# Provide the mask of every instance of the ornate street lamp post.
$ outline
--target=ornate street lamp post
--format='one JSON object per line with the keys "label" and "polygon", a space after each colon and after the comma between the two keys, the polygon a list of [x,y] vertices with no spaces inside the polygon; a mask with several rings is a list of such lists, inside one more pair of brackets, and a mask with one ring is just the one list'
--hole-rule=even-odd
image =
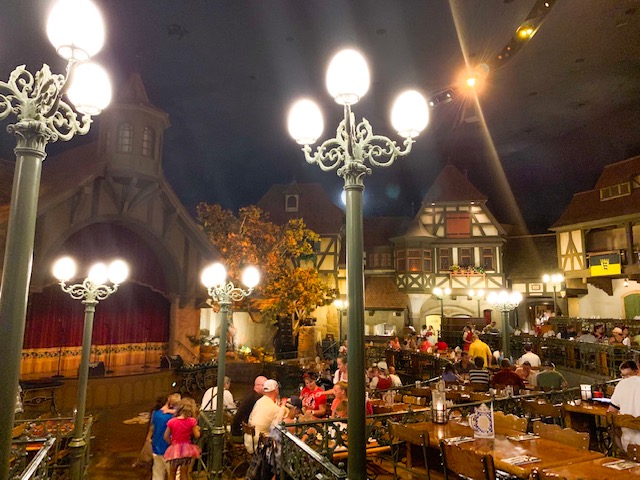
{"label": "ornate street lamp post", "polygon": [[468,296],[470,299],[474,299],[474,297],[477,301],[477,315],[479,319],[481,316],[481,301],[484,299],[485,295],[485,291],[481,289],[476,291],[472,289],[468,291]]}
{"label": "ornate street lamp post", "polygon": [[213,431],[213,473],[215,478],[222,478],[222,470],[225,426],[223,414],[224,384],[227,342],[228,318],[232,302],[237,302],[250,295],[254,288],[259,283],[260,277],[259,271],[254,267],[246,267],[242,276],[242,283],[248,288],[244,290],[226,281],[227,273],[225,267],[219,263],[214,263],[203,270],[201,277],[202,284],[207,288],[208,293],[212,300],[220,306],[220,327],[217,382],[216,410]]}
{"label": "ornate street lamp post", "polygon": [[[68,257],[63,257],[54,263],[53,274],[58,279],[62,290],[75,299],[81,300],[85,307],[83,336],[81,358],[78,374],[78,385],[76,410],[73,435],[69,444],[72,462],[71,469],[71,479],[76,480],[83,479],[85,467],[84,456],[86,444],[83,433],[90,356],[91,351],[93,324],[95,309],[98,302],[105,299],[117,291],[118,287],[128,276],[129,268],[123,260],[115,260],[108,267],[103,263],[98,263],[92,266],[87,277],[81,283],[69,285],[65,283],[75,276],[76,266],[74,260]],[[111,282],[111,287],[106,283]]]}
{"label": "ornate street lamp post", "polygon": [[340,345],[344,340],[343,333],[343,313],[347,310],[348,306],[348,300],[336,299],[333,303],[339,313],[339,334],[340,336],[338,344]]}
{"label": "ornate street lamp post", "polygon": [[564,276],[558,273],[553,275],[544,274],[542,280],[547,286],[551,284],[553,291],[553,300],[554,308],[553,312],[556,317],[558,313],[557,310],[557,290],[561,285],[564,280]]}
{"label": "ornate street lamp post", "polygon": [[369,71],[365,60],[361,54],[353,50],[343,50],[333,58],[328,68],[326,82],[328,91],[335,101],[344,108],[344,117],[338,126],[336,136],[322,143],[313,154],[310,145],[315,143],[322,133],[323,125],[322,114],[315,103],[307,99],[296,102],[290,110],[288,124],[290,135],[301,145],[307,162],[318,165],[322,171],[336,170],[338,175],[343,178],[346,195],[347,279],[348,304],[347,315],[349,347],[348,352],[349,369],[356,374],[350,376],[348,412],[348,440],[350,447],[348,469],[348,475],[351,480],[364,480],[366,476],[366,458],[365,453],[367,437],[365,419],[364,300],[363,243],[363,213],[362,196],[364,188],[364,177],[372,173],[365,161],[376,167],[390,167],[397,157],[407,155],[410,151],[415,137],[427,126],[429,116],[426,102],[420,94],[411,90],[400,95],[393,106],[391,117],[392,123],[399,135],[405,138],[403,150],[395,142],[386,137],[373,134],[372,127],[366,119],[357,124],[351,106],[359,101],[369,88]]}
{"label": "ornate street lamp post", "polygon": [[435,287],[432,291],[433,295],[438,299],[440,303],[441,317],[441,322],[443,322],[444,318],[444,298],[448,297],[451,293],[451,289],[447,287],[443,291],[443,289],[439,287]]}
{"label": "ornate street lamp post", "polygon": [[[0,374],[0,405],[12,405],[15,401],[18,384],[34,243],[34,239],[42,161],[46,158],[46,144],[59,140],[68,141],[76,134],[84,135],[89,131],[91,118],[107,106],[111,97],[110,83],[105,71],[95,64],[85,63],[101,49],[104,39],[104,28],[100,13],[91,1],[62,0],[52,8],[46,30],[50,40],[60,55],[68,61],[66,75],[52,73],[46,64],[33,76],[22,64],[11,73],[8,82],[0,82],[0,121],[15,113],[17,122],[7,127],[8,132],[16,136],[16,161],[7,231],[0,295],[0,347],[5,359]],[[0,478],[5,479],[8,475],[11,438],[15,409],[3,408],[0,414]],[[82,115],[78,120],[78,115],[62,97],[64,93]]]}
{"label": "ornate street lamp post", "polygon": [[502,338],[503,358],[510,358],[509,326],[509,313],[517,307],[522,300],[522,295],[519,291],[508,292],[504,290],[499,292],[492,291],[487,298],[487,300],[493,307],[501,312],[502,320]]}

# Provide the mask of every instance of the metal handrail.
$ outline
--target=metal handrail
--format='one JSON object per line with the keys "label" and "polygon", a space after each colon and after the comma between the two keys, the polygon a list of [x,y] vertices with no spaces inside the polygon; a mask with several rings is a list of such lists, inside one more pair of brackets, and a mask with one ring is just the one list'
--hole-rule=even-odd
{"label": "metal handrail", "polygon": [[42,446],[19,478],[19,480],[38,479],[46,479],[48,456],[49,451],[57,440],[53,437],[49,437]]}

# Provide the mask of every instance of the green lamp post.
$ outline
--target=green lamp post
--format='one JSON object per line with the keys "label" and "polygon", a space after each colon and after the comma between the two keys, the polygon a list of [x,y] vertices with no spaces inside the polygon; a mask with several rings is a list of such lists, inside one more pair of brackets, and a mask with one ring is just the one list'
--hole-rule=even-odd
{"label": "green lamp post", "polygon": [[[96,305],[117,291],[119,285],[128,277],[129,269],[127,264],[121,260],[115,260],[108,267],[103,263],[98,263],[92,266],[87,277],[81,283],[69,285],[65,283],[75,276],[76,270],[76,263],[69,257],[62,257],[54,264],[53,273],[58,280],[62,290],[75,299],[81,300],[85,306],[83,336],[80,365],[78,373],[78,385],[76,409],[73,434],[69,444],[71,451],[71,480],[79,480],[83,478],[86,467],[84,460],[86,443],[84,436],[84,421],[90,357],[91,351],[93,324]],[[108,286],[107,282],[113,284]]]}
{"label": "green lamp post", "polygon": [[248,267],[243,270],[242,283],[248,288],[244,290],[236,286],[231,282],[226,281],[227,273],[225,267],[219,263],[214,263],[203,270],[201,277],[202,284],[207,288],[208,293],[212,300],[220,306],[220,329],[217,380],[216,408],[213,431],[213,472],[214,478],[222,478],[223,464],[224,435],[225,429],[224,424],[223,395],[226,361],[228,318],[232,302],[237,302],[250,295],[260,279],[259,271],[254,267]]}
{"label": "green lamp post", "polygon": [[[15,113],[18,122],[8,125],[7,130],[16,136],[16,161],[7,231],[0,295],[0,348],[6,358],[0,373],[0,402],[4,405],[13,405],[17,393],[33,252],[41,170],[48,143],[59,140],[68,141],[76,134],[83,135],[89,131],[91,118],[107,106],[111,98],[111,86],[106,72],[96,64],[87,63],[92,56],[99,52],[103,44],[105,31],[100,12],[90,0],[61,0],[52,9],[48,19],[47,35],[59,54],[68,61],[66,75],[52,73],[46,63],[34,76],[22,64],[11,73],[7,82],[0,82],[0,121]],[[4,408],[0,414],[0,479],[7,479],[9,472],[9,460],[14,413],[14,408]],[[82,115],[80,119],[70,104]],[[70,103],[62,99],[65,93]]]}
{"label": "green lamp post", "polygon": [[372,127],[366,119],[357,124],[350,107],[358,102],[367,91],[370,83],[368,66],[363,56],[355,50],[343,50],[333,58],[328,68],[326,82],[329,93],[336,103],[343,106],[344,117],[338,126],[335,137],[323,142],[314,154],[310,145],[315,143],[322,133],[323,121],[319,107],[311,100],[303,99],[296,102],[291,108],[288,119],[289,132],[296,142],[304,146],[302,150],[308,164],[317,164],[322,171],[336,170],[337,174],[344,179],[344,189],[346,193],[346,217],[347,291],[348,301],[347,316],[349,345],[348,360],[350,375],[348,414],[348,441],[350,446],[348,468],[348,475],[351,480],[366,480],[366,460],[365,451],[367,439],[365,419],[364,296],[363,243],[363,203],[364,177],[372,172],[365,162],[375,167],[390,167],[397,157],[409,154],[415,137],[426,127],[429,117],[427,103],[417,91],[406,91],[398,97],[392,110],[391,121],[398,134],[405,138],[402,150],[394,141],[386,137],[373,134]]}
{"label": "green lamp post", "polygon": [[508,292],[504,290],[503,291],[497,292],[493,291],[488,295],[487,300],[493,307],[501,312],[502,322],[502,338],[503,358],[510,358],[511,352],[510,353],[509,331],[509,313],[516,308],[522,300],[522,295],[519,291]]}

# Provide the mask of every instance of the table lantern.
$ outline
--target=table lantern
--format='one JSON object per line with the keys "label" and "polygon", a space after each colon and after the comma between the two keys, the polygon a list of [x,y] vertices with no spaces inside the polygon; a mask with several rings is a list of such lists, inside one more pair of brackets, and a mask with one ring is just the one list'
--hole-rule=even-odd
{"label": "table lantern", "polygon": [[591,400],[592,398],[592,386],[589,384],[581,384],[580,387],[581,399],[584,401]]}
{"label": "table lantern", "polygon": [[432,392],[432,400],[431,409],[432,419],[434,423],[439,424],[443,424],[447,423],[448,419],[446,405],[446,392],[442,391],[434,390]]}

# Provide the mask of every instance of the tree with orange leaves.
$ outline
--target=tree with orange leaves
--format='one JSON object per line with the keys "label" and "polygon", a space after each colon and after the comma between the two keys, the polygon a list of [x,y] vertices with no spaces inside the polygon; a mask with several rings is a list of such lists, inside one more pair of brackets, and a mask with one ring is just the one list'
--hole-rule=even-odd
{"label": "tree with orange leaves", "polygon": [[312,262],[315,255],[314,244],[319,241],[319,235],[306,227],[302,219],[293,219],[283,226],[277,225],[269,221],[267,213],[253,205],[241,208],[236,216],[232,211],[223,209],[219,204],[200,203],[197,208],[198,219],[213,245],[217,247],[222,255],[231,279],[236,283],[239,278],[242,267],[253,264],[262,270],[263,278],[256,290],[266,301],[262,302],[261,313],[274,322],[280,315],[292,318],[295,332],[301,319],[308,317],[316,307],[329,303],[335,298],[335,292],[320,277]]}

